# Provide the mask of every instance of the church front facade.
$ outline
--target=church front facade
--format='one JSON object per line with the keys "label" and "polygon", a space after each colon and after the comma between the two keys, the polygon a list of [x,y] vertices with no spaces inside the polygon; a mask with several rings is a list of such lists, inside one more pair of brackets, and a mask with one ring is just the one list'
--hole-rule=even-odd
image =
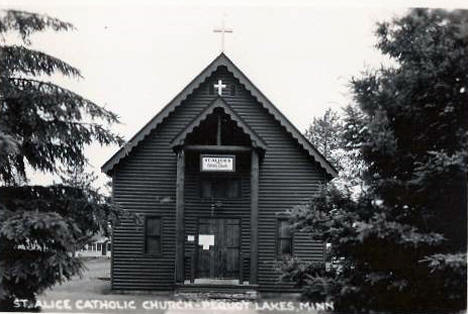
{"label": "church front facade", "polygon": [[133,215],[126,215],[113,230],[112,249],[111,283],[114,290],[173,290],[179,287],[212,284],[253,287],[259,291],[283,291],[292,289],[292,285],[278,281],[277,263],[289,255],[307,261],[323,261],[323,243],[312,241],[308,234],[290,231],[285,211],[296,205],[306,202],[325,183],[336,175],[336,171],[287,119],[249,80],[226,55],[221,54],[207,67],[102,167],[103,172],[112,177],[113,200]]}

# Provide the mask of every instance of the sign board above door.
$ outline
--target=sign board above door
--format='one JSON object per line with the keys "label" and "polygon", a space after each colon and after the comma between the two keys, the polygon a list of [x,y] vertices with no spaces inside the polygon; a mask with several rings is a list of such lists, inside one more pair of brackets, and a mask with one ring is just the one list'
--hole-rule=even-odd
{"label": "sign board above door", "polygon": [[209,154],[211,155],[204,154],[200,154],[200,170],[203,172],[235,172],[235,155],[217,155]]}

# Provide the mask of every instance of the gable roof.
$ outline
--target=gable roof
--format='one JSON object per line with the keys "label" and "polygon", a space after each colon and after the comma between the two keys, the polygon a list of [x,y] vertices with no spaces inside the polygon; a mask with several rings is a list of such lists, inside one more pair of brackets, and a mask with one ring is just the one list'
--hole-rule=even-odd
{"label": "gable roof", "polygon": [[200,123],[206,119],[208,115],[212,114],[216,108],[222,108],[226,114],[228,114],[232,120],[236,122],[238,127],[239,127],[248,135],[249,135],[252,142],[253,147],[262,148],[260,149],[266,150],[267,146],[265,142],[254,132],[222,98],[218,96],[212,103],[189,124],[171,141],[170,146],[173,147],[180,145],[182,145],[187,135],[193,131]]}
{"label": "gable roof", "polygon": [[277,109],[225,54],[222,53],[216,58],[197,76],[177,95],[154,117],[134,136],[109,159],[101,168],[102,172],[109,174],[112,169],[141,141],[167,117],[173,111],[202,83],[220,66],[226,66],[229,72],[242,83],[257,100],[286,130],[309,154],[331,177],[335,177],[338,173],[335,169],[324,157],[282,113]]}

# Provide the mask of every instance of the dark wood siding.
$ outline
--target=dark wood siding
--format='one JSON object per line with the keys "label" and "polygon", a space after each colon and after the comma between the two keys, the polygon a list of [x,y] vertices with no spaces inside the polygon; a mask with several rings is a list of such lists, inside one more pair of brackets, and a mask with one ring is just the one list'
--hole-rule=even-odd
{"label": "dark wood siding", "polygon": [[[276,224],[277,214],[297,204],[308,200],[327,179],[323,170],[286,131],[257,101],[224,67],[220,68],[198,88],[134,149],[114,170],[114,199],[130,211],[141,214],[161,216],[163,232],[162,241],[162,255],[156,257],[143,255],[143,226],[139,226],[131,219],[126,219],[114,230],[113,249],[113,288],[127,290],[167,289],[172,287],[174,282],[175,224],[175,191],[176,161],[175,154],[169,146],[169,142],[208,105],[217,97],[209,94],[209,86],[219,79],[229,85],[236,84],[236,95],[228,94],[222,97],[233,109],[268,145],[268,150],[260,162],[259,201],[259,249],[258,282],[261,290],[284,289],[277,281],[278,275],[275,269],[276,261]],[[242,187],[242,198],[238,200],[228,200],[219,205],[218,213],[222,212],[228,216],[241,219],[241,252],[245,254],[249,253],[249,201],[250,193],[248,169],[241,169]],[[194,234],[196,225],[196,216],[205,215],[210,203],[199,199],[197,184],[197,176],[189,166],[186,170],[186,189],[185,234]],[[294,239],[295,251],[300,258],[322,260],[322,244],[311,241],[309,237],[301,235]],[[190,255],[191,246],[186,244],[186,256]],[[190,267],[186,262],[186,274]],[[248,264],[243,266],[247,274]]]}
{"label": "dark wood siding", "polygon": [[[235,174],[228,174],[241,180],[241,194],[239,198],[227,199],[204,199],[200,197],[199,183],[202,176],[210,176],[207,174],[200,174],[199,169],[199,153],[194,152],[190,152],[187,157],[186,183],[185,196],[185,231],[186,235],[193,235],[197,234],[197,226],[199,218],[227,218],[240,219],[240,233],[241,237],[240,252],[242,256],[248,256],[250,249],[249,237],[250,233],[250,185],[249,174],[250,160],[249,155],[240,153],[236,154],[236,164],[237,170]],[[185,252],[186,257],[192,256],[194,245],[193,243],[186,243]],[[187,257],[185,268],[186,280],[190,272],[190,264]],[[244,274],[248,274],[248,269],[244,269]]]}

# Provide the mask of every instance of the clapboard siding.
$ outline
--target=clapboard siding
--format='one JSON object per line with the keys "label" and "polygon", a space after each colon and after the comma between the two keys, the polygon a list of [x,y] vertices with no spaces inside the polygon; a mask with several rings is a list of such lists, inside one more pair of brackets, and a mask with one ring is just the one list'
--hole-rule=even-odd
{"label": "clapboard siding", "polygon": [[[198,184],[201,176],[199,169],[199,153],[192,152],[186,157],[193,161],[187,164],[186,170],[185,207],[185,232],[186,236],[190,234],[193,235],[197,233],[198,223],[198,218],[235,218],[240,219],[240,253],[248,256],[250,251],[250,242],[249,240],[250,232],[250,164],[245,162],[250,160],[249,155],[236,153],[236,165],[237,167],[235,177],[241,179],[241,197],[234,199],[220,199],[216,198],[212,200],[201,199]],[[194,248],[194,243],[189,243],[185,248],[185,256],[191,256]],[[185,272],[185,276],[188,281],[190,272],[190,265],[186,263]],[[249,273],[244,270],[244,274]]]}
{"label": "clapboard siding", "polygon": [[[276,223],[277,215],[293,206],[308,200],[326,180],[326,173],[304,150],[286,130],[239,82],[225,67],[220,67],[204,82],[154,130],[117,165],[113,172],[113,187],[114,199],[124,208],[137,214],[160,216],[163,220],[162,256],[150,257],[143,254],[143,228],[130,218],[122,221],[114,230],[113,248],[112,285],[113,289],[135,290],[158,289],[164,290],[174,286],[176,161],[175,154],[169,146],[170,141],[205,108],[215,99],[216,95],[210,95],[208,86],[221,78],[228,85],[237,84],[235,96],[226,95],[222,97],[229,105],[269,146],[260,162],[259,189],[259,245],[258,282],[261,290],[283,289],[289,285],[277,285],[278,274],[275,270],[277,260],[276,253]],[[249,170],[248,166],[239,170],[242,184],[242,198],[237,200],[225,200],[218,204],[214,214],[241,219],[241,253],[248,255],[250,248],[250,185]],[[200,199],[198,192],[198,171],[193,167],[186,167],[185,211],[185,234],[195,234],[197,226],[197,218],[210,216],[211,203]],[[294,249],[299,258],[307,260],[321,260],[323,251],[322,244],[312,241],[306,234],[294,237]],[[190,255],[193,245],[186,244],[185,252],[186,256]],[[186,279],[189,272],[189,266],[186,262]],[[247,274],[248,264],[245,268]]]}

